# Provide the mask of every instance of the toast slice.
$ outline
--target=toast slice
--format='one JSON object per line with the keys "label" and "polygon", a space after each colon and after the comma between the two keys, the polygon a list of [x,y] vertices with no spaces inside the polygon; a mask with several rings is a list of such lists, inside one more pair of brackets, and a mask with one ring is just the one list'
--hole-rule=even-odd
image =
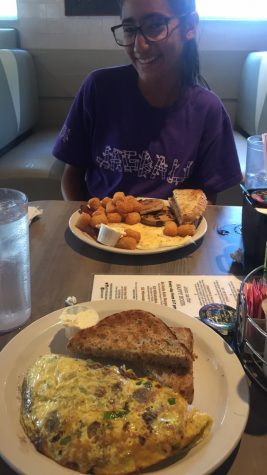
{"label": "toast slice", "polygon": [[192,355],[186,346],[178,340],[174,332],[161,320],[151,313],[137,309],[117,313],[109,316],[100,321],[97,325],[85,329],[80,331],[69,340],[68,347],[73,352],[95,358],[105,358],[118,359],[126,361],[142,362],[151,363],[173,368],[182,368],[187,369],[191,367],[192,361]]}
{"label": "toast slice", "polygon": [[190,328],[184,327],[170,327],[171,331],[175,334],[176,338],[187,348],[192,357],[192,361],[194,360],[193,349],[194,342],[193,335],[193,334]]}
{"label": "toast slice", "polygon": [[189,370],[183,371],[173,368],[168,368],[151,364],[143,364],[142,367],[143,373],[148,377],[150,377],[158,381],[161,385],[171,387],[174,391],[178,393],[186,399],[189,404],[192,404],[194,395],[193,370],[193,364]]}
{"label": "toast slice", "polygon": [[174,189],[173,192],[173,196],[169,199],[169,203],[171,208],[172,209],[179,224],[194,224],[198,223],[199,219],[203,214],[207,206],[207,198],[205,194],[202,190],[198,189]]}
{"label": "toast slice", "polygon": [[164,201],[160,199],[154,198],[143,198],[138,200],[138,201],[141,205],[140,214],[141,216],[147,214],[158,211],[162,210],[164,207]]}
{"label": "toast slice", "polygon": [[193,334],[189,328],[179,327],[172,327],[171,329],[174,333],[179,341],[188,349],[192,357],[192,361],[190,367],[186,369],[166,367],[148,363],[142,363],[142,370],[145,375],[154,379],[158,380],[160,384],[171,387],[176,392],[182,395],[186,399],[189,404],[192,404],[194,395],[193,363],[194,356],[193,355]]}
{"label": "toast slice", "polygon": [[175,217],[172,211],[169,206],[163,206],[162,210],[151,213],[141,215],[141,223],[146,225],[149,226],[163,226],[169,221],[175,221]]}

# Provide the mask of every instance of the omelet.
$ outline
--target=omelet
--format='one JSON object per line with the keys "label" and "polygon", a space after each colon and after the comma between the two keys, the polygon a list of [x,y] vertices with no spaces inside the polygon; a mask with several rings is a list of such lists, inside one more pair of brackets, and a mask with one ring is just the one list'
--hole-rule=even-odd
{"label": "omelet", "polygon": [[137,231],[141,234],[141,238],[137,245],[136,249],[145,250],[151,250],[160,248],[165,247],[175,247],[173,246],[181,247],[190,244],[194,243],[193,237],[189,236],[184,237],[178,236],[168,236],[163,233],[163,226],[159,227],[148,226],[141,223],[139,223],[132,225],[128,225],[125,223],[109,223],[109,227],[121,232],[127,228]]}
{"label": "omelet", "polygon": [[35,446],[37,450],[62,465],[77,471],[97,475],[127,475],[148,467],[173,455],[182,453],[208,434],[212,421],[208,414],[189,409],[186,401],[170,388],[162,386],[156,381],[146,378],[137,378],[134,372],[123,367],[109,366],[90,360],[85,360],[64,356],[49,354],[39,358],[28,371],[24,379],[22,387],[21,422],[25,432]]}

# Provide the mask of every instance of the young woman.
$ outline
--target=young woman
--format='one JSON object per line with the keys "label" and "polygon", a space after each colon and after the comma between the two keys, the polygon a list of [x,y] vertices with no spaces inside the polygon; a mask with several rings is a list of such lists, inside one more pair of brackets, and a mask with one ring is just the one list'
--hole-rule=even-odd
{"label": "young woman", "polygon": [[87,77],[77,94],[54,148],[54,155],[67,164],[62,180],[62,191],[65,199],[80,200],[96,196],[100,198],[113,195],[116,190],[137,196],[168,198],[174,188],[201,188],[206,194],[210,202],[215,202],[217,193],[240,182],[242,178],[229,118],[219,98],[201,84],[197,49],[195,37],[198,20],[194,0],[122,0],[121,5],[121,24],[111,28],[117,44],[125,48],[132,65],[96,70]]}

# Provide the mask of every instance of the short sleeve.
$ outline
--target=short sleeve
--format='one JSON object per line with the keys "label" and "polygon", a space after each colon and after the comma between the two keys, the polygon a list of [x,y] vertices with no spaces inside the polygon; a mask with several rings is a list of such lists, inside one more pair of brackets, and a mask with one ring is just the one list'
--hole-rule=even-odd
{"label": "short sleeve", "polygon": [[219,99],[209,110],[205,118],[205,122],[198,155],[193,172],[189,180],[191,186],[195,187],[196,184],[204,190],[208,194],[220,192],[239,183],[242,179],[242,175],[234,139],[232,127],[229,117]]}
{"label": "short sleeve", "polygon": [[54,156],[65,163],[84,169],[88,168],[90,164],[90,152],[94,122],[95,99],[94,98],[94,83],[92,75],[88,77],[84,82],[76,95],[66,119],[60,132],[53,150]]}

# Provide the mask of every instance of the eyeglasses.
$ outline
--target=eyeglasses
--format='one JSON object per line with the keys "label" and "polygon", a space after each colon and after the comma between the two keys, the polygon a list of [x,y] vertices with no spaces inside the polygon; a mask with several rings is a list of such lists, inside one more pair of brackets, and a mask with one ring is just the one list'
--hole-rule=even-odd
{"label": "eyeglasses", "polygon": [[[138,31],[140,32],[147,42],[159,42],[166,39],[170,34],[173,30],[169,31],[169,22],[173,19],[178,17],[163,17],[163,16],[156,19],[154,18],[145,20],[139,27],[131,23],[123,23],[123,24],[111,27],[111,30],[114,36],[116,43],[120,46],[132,46],[135,42],[136,36]],[[175,28],[178,26],[177,24]]]}

